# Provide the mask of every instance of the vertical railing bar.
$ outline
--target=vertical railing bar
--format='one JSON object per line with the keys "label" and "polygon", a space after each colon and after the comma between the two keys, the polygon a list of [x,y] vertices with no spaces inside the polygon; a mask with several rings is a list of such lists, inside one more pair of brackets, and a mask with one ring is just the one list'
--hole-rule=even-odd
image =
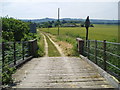
{"label": "vertical railing bar", "polygon": [[30,42],[28,40],[28,56],[30,56]]}
{"label": "vertical railing bar", "polygon": [[97,59],[97,40],[95,40],[95,63],[98,64]]}
{"label": "vertical railing bar", "polygon": [[28,53],[30,57],[30,41],[28,41]]}
{"label": "vertical railing bar", "polygon": [[[84,43],[84,54],[86,57],[86,52],[85,54],[86,50],[86,45]],[[86,44],[86,41],[85,42]]]}
{"label": "vertical railing bar", "polygon": [[[2,73],[4,73],[4,69],[3,69],[5,64],[4,60],[5,62],[5,44],[6,43],[2,42]],[[4,85],[3,80],[3,75],[2,78],[2,85]]]}
{"label": "vertical railing bar", "polygon": [[90,41],[88,39],[88,59],[91,59],[89,58],[90,48]]}
{"label": "vertical railing bar", "polygon": [[22,57],[24,61],[24,40],[22,43]]}
{"label": "vertical railing bar", "polygon": [[88,40],[86,40],[86,45],[87,57],[88,59]]}
{"label": "vertical railing bar", "polygon": [[103,48],[104,52],[103,53],[104,65],[104,70],[106,71],[107,70],[106,65],[106,40],[104,40],[103,43]]}
{"label": "vertical railing bar", "polygon": [[16,42],[12,43],[14,44],[14,65],[16,65]]}
{"label": "vertical railing bar", "polygon": [[2,42],[2,67],[4,67],[5,61],[4,63],[5,57],[5,44],[6,43]]}

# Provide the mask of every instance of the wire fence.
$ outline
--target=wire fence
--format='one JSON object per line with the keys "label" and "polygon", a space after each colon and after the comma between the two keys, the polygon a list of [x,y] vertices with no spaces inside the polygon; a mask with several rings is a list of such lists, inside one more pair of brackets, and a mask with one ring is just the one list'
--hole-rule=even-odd
{"label": "wire fence", "polygon": [[99,66],[106,71],[114,76],[119,80],[120,80],[120,43],[118,43],[108,42],[104,40],[104,41],[91,40],[87,40],[86,42],[85,40],[84,51],[84,55],[88,57],[89,61],[90,60]]}

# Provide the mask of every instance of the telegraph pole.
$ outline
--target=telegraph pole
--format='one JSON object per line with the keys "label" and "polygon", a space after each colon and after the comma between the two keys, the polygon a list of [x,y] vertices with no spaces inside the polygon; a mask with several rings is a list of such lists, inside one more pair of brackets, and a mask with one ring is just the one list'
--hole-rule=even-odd
{"label": "telegraph pole", "polygon": [[59,17],[59,13],[60,9],[58,7],[58,36],[59,34],[59,23],[60,25]]}

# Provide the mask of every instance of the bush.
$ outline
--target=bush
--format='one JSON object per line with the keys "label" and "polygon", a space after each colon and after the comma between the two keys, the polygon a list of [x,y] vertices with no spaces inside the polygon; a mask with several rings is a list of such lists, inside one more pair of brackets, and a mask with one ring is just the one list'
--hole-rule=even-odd
{"label": "bush", "polygon": [[36,38],[36,37],[33,33],[29,33],[29,28],[30,30],[29,25],[31,23],[23,22],[23,21],[12,18],[7,17],[3,17],[2,20],[2,37],[4,41],[18,41],[27,40],[25,41],[32,39]]}
{"label": "bush", "polygon": [[36,57],[41,57],[45,55],[44,48],[44,39],[42,35],[41,36],[40,32],[37,33],[37,38],[38,48]]}
{"label": "bush", "polygon": [[12,74],[16,72],[14,71],[17,70],[13,67],[9,67],[8,65],[5,65],[2,70],[3,71],[2,76],[2,81],[3,85],[6,85],[13,84],[13,81]]}

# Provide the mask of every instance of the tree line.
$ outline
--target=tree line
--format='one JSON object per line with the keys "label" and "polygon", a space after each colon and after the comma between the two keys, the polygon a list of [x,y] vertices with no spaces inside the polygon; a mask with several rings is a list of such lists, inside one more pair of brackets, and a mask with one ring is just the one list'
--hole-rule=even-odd
{"label": "tree line", "polygon": [[23,22],[23,21],[12,18],[9,18],[7,15],[6,17],[2,17],[2,41],[24,41],[29,40],[35,37],[32,33],[29,33],[29,28],[30,30],[29,26],[31,22]]}
{"label": "tree line", "polygon": [[[57,21],[50,21],[37,23],[36,22],[37,26],[37,27],[42,28],[47,28],[58,27],[59,24],[61,27],[84,27],[84,22],[76,20],[72,21],[74,20],[59,20],[61,21],[55,20]],[[94,27],[92,23],[90,26],[93,27]]]}

